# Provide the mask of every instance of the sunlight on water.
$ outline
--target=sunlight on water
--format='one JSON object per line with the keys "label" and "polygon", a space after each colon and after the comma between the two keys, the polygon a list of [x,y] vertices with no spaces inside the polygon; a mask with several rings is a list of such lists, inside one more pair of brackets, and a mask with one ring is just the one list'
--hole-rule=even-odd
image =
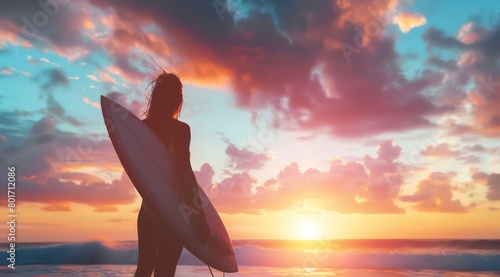
{"label": "sunlight on water", "polygon": [[[344,240],[288,241],[266,240],[243,240],[234,242],[236,255],[241,272],[225,275],[234,277],[247,276],[281,276],[294,277],[303,276],[402,277],[434,277],[438,276],[453,277],[481,277],[500,276],[500,240]],[[25,276],[29,277],[54,276],[93,276],[112,277],[133,276],[137,259],[137,241],[108,242],[89,241],[74,243],[23,243],[16,252],[16,270],[9,270],[5,267],[0,270],[0,276]],[[185,249],[180,257],[177,276],[210,276],[209,269]],[[7,244],[0,244],[0,259],[6,260]],[[222,276],[222,272],[215,272],[217,276]]]}

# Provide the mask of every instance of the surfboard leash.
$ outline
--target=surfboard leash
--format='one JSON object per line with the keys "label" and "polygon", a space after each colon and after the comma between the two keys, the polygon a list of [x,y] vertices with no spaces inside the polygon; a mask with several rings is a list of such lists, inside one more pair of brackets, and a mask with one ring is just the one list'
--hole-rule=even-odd
{"label": "surfboard leash", "polygon": [[210,266],[207,265],[212,277],[214,277],[213,273],[210,267]]}
{"label": "surfboard leash", "polygon": [[[211,269],[210,266],[207,265],[208,268],[212,276],[212,277],[216,277],[213,275],[213,273]],[[225,276],[225,272],[221,272],[223,273],[223,277]]]}

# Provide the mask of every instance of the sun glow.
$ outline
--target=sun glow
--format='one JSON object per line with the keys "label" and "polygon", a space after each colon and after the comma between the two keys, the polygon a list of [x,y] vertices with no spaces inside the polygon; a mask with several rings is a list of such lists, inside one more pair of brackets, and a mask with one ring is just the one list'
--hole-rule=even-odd
{"label": "sun glow", "polygon": [[318,238],[319,232],[317,227],[318,226],[310,222],[305,222],[300,225],[299,233],[301,239],[308,239],[306,240],[316,239]]}

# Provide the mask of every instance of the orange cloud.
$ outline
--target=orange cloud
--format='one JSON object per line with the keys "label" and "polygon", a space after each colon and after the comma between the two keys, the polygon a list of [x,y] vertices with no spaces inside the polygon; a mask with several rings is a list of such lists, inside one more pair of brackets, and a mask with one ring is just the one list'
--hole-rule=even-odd
{"label": "orange cloud", "polygon": [[97,102],[90,101],[89,98],[85,97],[82,98],[85,103],[92,106],[96,108],[100,108],[100,104]]}
{"label": "orange cloud", "polygon": [[[337,24],[338,27],[342,27],[347,20],[357,25],[362,26],[373,20],[374,20],[383,25],[389,24],[390,22],[388,18],[390,19],[398,4],[398,0],[385,0],[363,1],[341,0],[337,0],[335,4],[342,9],[342,14],[341,14]],[[381,27],[386,27],[384,26],[378,26]]]}
{"label": "orange cloud", "polygon": [[11,22],[7,20],[0,20],[0,46],[9,43],[13,45],[20,45],[21,47],[28,48],[32,47],[32,43],[28,40],[25,39],[20,36],[17,35],[21,33],[21,28],[15,25]]}
{"label": "orange cloud", "polygon": [[402,32],[407,33],[412,29],[426,24],[426,19],[423,15],[417,14],[413,14],[406,12],[401,12],[401,13],[393,18],[394,22],[394,24],[397,24]]}
{"label": "orange cloud", "polygon": [[52,212],[66,212],[71,211],[71,207],[70,206],[66,204],[67,205],[49,205],[43,208],[42,209],[42,210]]}

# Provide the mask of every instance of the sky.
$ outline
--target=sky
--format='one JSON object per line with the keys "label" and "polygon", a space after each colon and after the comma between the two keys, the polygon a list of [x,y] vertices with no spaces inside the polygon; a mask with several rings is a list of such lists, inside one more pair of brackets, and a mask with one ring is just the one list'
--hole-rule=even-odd
{"label": "sky", "polygon": [[[496,1],[413,1],[402,0],[330,1],[240,1],[234,0],[194,1],[91,1],[7,1],[0,3],[0,166],[5,177],[9,166],[16,166],[17,240],[35,241],[136,240],[136,218],[141,199],[122,168],[105,130],[99,101],[101,94],[110,97],[143,119],[152,77],[163,69],[178,73],[184,85],[184,105],[179,119],[191,125],[191,163],[198,181],[215,205],[233,239],[454,238],[500,238],[500,192],[500,4]],[[7,214],[7,187],[2,185],[0,202],[2,214]],[[6,224],[0,227],[1,238],[8,237]]]}

